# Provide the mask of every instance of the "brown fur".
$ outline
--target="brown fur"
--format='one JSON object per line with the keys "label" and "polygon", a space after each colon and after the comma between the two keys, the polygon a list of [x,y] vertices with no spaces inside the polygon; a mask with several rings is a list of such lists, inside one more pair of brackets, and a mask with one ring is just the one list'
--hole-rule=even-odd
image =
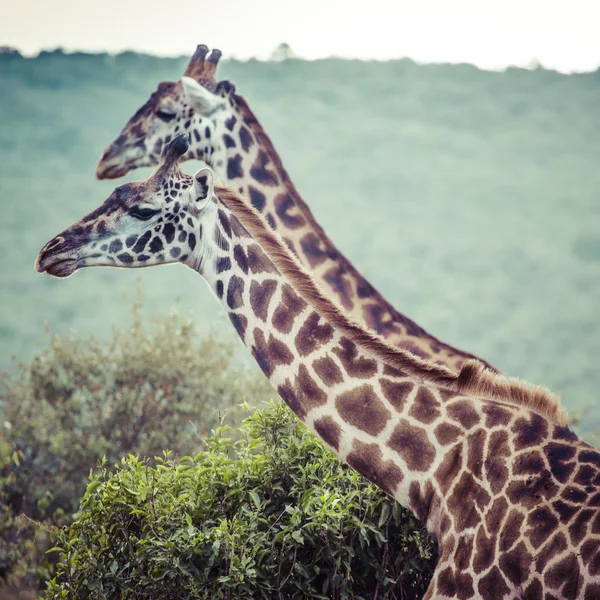
{"label": "brown fur", "polygon": [[460,393],[524,406],[563,426],[567,423],[567,415],[558,398],[545,388],[498,374],[486,368],[484,364],[476,360],[466,360],[458,374],[447,368],[422,359],[402,349],[392,346],[381,337],[361,326],[344,314],[324,293],[283,242],[280,236],[269,227],[261,214],[239,195],[228,188],[215,187],[216,194],[240,222],[259,243],[267,255],[284,276],[288,278],[301,297],[329,322],[333,324],[356,343],[389,365],[401,371]]}

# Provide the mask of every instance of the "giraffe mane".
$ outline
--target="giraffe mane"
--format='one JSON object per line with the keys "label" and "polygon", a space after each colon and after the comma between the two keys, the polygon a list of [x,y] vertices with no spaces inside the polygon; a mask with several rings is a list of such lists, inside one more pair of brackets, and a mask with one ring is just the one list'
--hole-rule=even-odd
{"label": "giraffe mane", "polygon": [[490,370],[481,362],[475,359],[465,360],[458,374],[446,367],[423,359],[403,349],[390,345],[384,338],[360,325],[341,311],[338,307],[323,291],[285,244],[280,236],[268,226],[262,215],[236,192],[227,187],[215,186],[215,194],[255,239],[283,276],[287,278],[302,298],[329,322],[337,327],[354,342],[393,368],[462,394],[523,406],[560,425],[567,425],[567,415],[558,398],[546,388],[500,374]]}

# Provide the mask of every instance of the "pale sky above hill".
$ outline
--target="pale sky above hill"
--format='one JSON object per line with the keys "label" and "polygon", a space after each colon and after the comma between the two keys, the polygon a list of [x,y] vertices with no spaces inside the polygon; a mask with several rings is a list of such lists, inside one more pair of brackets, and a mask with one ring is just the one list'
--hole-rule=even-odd
{"label": "pale sky above hill", "polygon": [[469,62],[489,70],[512,65],[525,66],[536,58],[546,67],[568,72],[594,70],[600,65],[600,38],[598,31],[600,0],[414,0],[409,3],[398,0],[297,0],[79,0],[2,0],[0,7],[0,44],[15,46],[27,55],[59,46],[69,51],[77,50],[117,52],[128,49],[166,56],[190,55],[198,42],[219,47],[226,56],[266,58],[279,43],[287,41],[298,56],[311,59],[334,55],[345,57],[384,59],[408,56],[420,62]]}

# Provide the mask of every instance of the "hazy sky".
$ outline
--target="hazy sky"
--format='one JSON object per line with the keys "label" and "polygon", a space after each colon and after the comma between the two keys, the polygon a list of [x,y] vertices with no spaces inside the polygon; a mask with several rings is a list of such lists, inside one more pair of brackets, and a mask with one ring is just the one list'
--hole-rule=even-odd
{"label": "hazy sky", "polygon": [[288,42],[298,55],[308,58],[336,56],[382,59],[407,56],[419,61],[436,62],[470,62],[485,68],[501,68],[509,64],[526,65],[535,57],[548,67],[564,71],[595,70],[600,64],[600,36],[598,32],[600,0],[413,0],[409,3],[401,0],[345,0],[211,0],[0,0],[0,44],[13,45],[29,55],[42,49],[61,46],[68,50],[117,51],[131,49],[170,56],[191,54],[198,42],[219,47],[226,56],[266,58],[280,42]]}

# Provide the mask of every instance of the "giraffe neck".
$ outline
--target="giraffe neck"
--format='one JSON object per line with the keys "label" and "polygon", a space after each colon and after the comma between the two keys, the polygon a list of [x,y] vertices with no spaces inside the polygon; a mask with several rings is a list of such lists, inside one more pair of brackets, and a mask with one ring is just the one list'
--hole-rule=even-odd
{"label": "giraffe neck", "polygon": [[[214,155],[208,158],[203,147],[196,151],[197,157],[207,161],[216,169],[227,184],[250,199],[254,207],[263,214],[272,228],[277,231],[304,266],[310,270],[323,288],[343,307],[346,312],[384,337],[392,344],[406,349],[421,357],[446,365],[456,371],[465,360],[478,357],[445,344],[429,334],[415,323],[397,311],[356,269],[352,264],[332,243],[296,190],[270,140],[243,98],[235,95],[229,99],[234,113],[222,122],[215,123],[211,135]],[[203,121],[201,135],[205,137]]]}
{"label": "giraffe neck", "polygon": [[[450,452],[440,445],[435,431],[427,425],[435,421],[441,427],[442,407],[455,392],[425,384],[419,377],[390,366],[354,341],[338,325],[319,313],[312,304],[303,298],[226,206],[220,204],[212,208],[214,231],[209,233],[205,224],[203,236],[212,246],[204,250],[202,261],[192,258],[189,264],[201,273],[224,308],[237,333],[277,392],[301,420],[342,459],[416,514],[436,537],[444,506],[433,475]],[[447,424],[456,439],[460,425]]]}
{"label": "giraffe neck", "polygon": [[470,478],[464,486],[457,484],[473,454],[478,465],[483,458],[486,423],[492,417],[500,428],[510,420],[536,419],[548,429],[548,422],[528,409],[544,410],[555,424],[566,421],[559,404],[546,390],[489,373],[475,361],[466,364],[458,375],[449,369],[420,359],[410,353],[393,347],[347,317],[328,297],[321,293],[313,278],[303,269],[282,240],[239,195],[218,187],[203,219],[198,237],[203,243],[185,262],[201,273],[225,309],[233,326],[276,391],[297,416],[346,462],[419,516],[438,540],[451,500],[447,494],[456,493],[452,501],[456,510],[456,495],[479,493],[479,483]]}

